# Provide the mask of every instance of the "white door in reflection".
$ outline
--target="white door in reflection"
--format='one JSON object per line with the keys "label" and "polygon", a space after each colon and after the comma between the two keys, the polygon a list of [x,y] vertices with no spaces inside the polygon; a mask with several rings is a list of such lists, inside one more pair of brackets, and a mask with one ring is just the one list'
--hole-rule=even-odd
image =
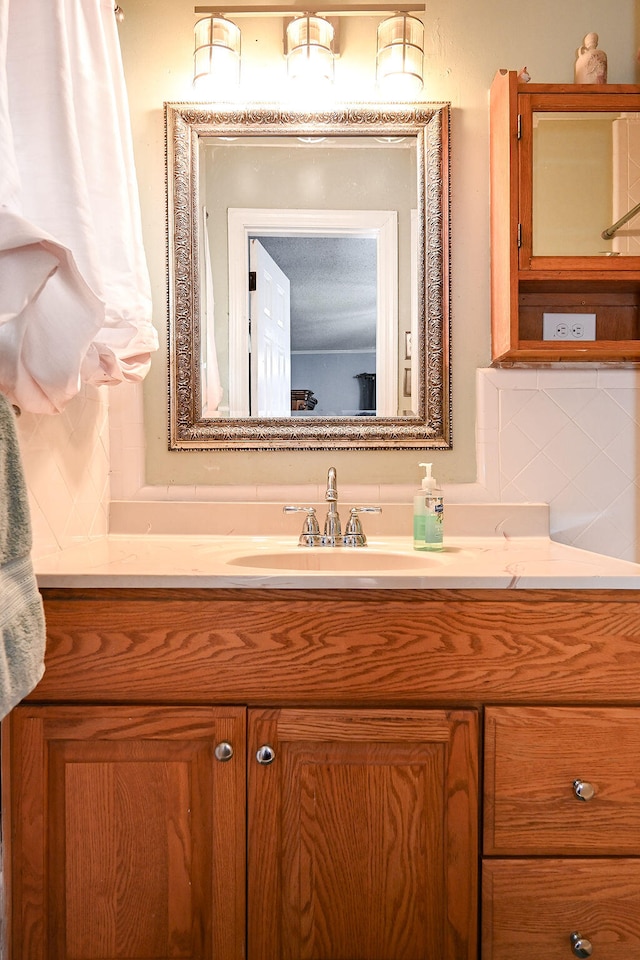
{"label": "white door in reflection", "polygon": [[250,295],[250,411],[252,416],[265,417],[289,417],[291,412],[290,284],[288,278],[258,240],[252,239],[250,243],[250,270],[255,279]]}

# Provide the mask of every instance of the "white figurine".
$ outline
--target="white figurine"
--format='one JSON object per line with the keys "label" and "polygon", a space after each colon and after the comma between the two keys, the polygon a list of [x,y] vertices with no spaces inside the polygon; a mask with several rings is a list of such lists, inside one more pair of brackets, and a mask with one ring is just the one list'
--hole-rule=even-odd
{"label": "white figurine", "polygon": [[526,66],[518,73],[517,78],[520,83],[528,83],[531,78]]}
{"label": "white figurine", "polygon": [[598,33],[589,33],[584,37],[583,44],[577,51],[577,57],[575,63],[575,82],[579,84],[605,84],[607,80],[607,58],[606,53],[598,48]]}

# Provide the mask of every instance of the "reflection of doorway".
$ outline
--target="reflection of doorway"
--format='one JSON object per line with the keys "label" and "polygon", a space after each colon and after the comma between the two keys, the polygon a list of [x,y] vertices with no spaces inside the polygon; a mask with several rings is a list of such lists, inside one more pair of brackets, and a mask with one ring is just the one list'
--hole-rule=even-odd
{"label": "reflection of doorway", "polygon": [[284,210],[232,208],[228,211],[229,316],[229,362],[233,375],[230,379],[230,405],[233,415],[246,415],[249,386],[248,355],[248,299],[246,279],[249,271],[248,254],[250,237],[286,237],[303,238],[326,237],[358,237],[375,239],[377,252],[375,358],[376,356],[377,414],[381,416],[396,416],[398,407],[397,362],[398,355],[397,228],[397,215],[395,211],[345,210]]}
{"label": "reflection of doorway", "polygon": [[315,402],[311,408],[297,409],[296,416],[350,416],[376,413],[376,403],[362,406],[360,383],[356,378],[369,370],[375,381],[376,357],[377,283],[377,240],[369,237],[302,237],[262,236],[259,240],[290,280],[291,326],[291,389],[313,392]]}
{"label": "reflection of doorway", "polygon": [[250,242],[250,271],[255,276],[250,295],[250,414],[259,417],[289,416],[291,407],[290,299],[290,281],[257,238]]}

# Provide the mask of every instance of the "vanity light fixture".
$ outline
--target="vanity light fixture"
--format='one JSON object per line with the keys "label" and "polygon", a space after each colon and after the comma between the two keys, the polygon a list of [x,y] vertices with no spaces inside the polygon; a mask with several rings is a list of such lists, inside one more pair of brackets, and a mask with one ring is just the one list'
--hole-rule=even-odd
{"label": "vanity light fixture", "polygon": [[377,17],[383,14],[391,14],[379,24],[377,36],[376,77],[381,90],[397,99],[413,99],[422,90],[423,82],[424,24],[413,14],[425,12],[424,2],[402,3],[391,6],[386,3],[358,0],[326,6],[316,5],[306,10],[296,10],[292,2],[279,4],[249,0],[238,0],[216,6],[195,6],[195,14],[210,14],[195,25],[196,39],[194,85],[226,63],[238,81],[239,75],[240,53],[240,30],[227,16],[280,16],[289,21],[284,32],[284,49],[289,77],[300,80],[333,80],[334,61],[339,54],[336,27],[329,19],[358,16]]}
{"label": "vanity light fixture", "polygon": [[378,27],[377,38],[376,72],[378,84],[381,89],[399,99],[412,99],[422,90],[423,80],[424,26],[420,20],[405,13],[398,13],[381,22]]}
{"label": "vanity light fixture", "polygon": [[240,75],[240,57],[241,35],[239,27],[233,22],[220,15],[213,15],[197,21],[194,27],[194,73],[193,86],[205,91],[216,89],[222,91],[238,86]]}
{"label": "vanity light fixture", "polygon": [[305,14],[289,22],[286,28],[286,47],[287,73],[290,78],[308,84],[333,81],[334,65],[333,43],[334,39],[334,27],[328,20],[316,15]]}

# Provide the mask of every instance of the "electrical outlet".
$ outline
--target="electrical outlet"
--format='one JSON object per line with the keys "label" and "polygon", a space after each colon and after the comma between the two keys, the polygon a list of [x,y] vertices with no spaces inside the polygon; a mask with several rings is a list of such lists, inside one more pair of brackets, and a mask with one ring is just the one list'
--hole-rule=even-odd
{"label": "electrical outlet", "polygon": [[596,314],[592,313],[571,314],[561,313],[543,313],[543,340],[579,341],[594,341],[596,337]]}

